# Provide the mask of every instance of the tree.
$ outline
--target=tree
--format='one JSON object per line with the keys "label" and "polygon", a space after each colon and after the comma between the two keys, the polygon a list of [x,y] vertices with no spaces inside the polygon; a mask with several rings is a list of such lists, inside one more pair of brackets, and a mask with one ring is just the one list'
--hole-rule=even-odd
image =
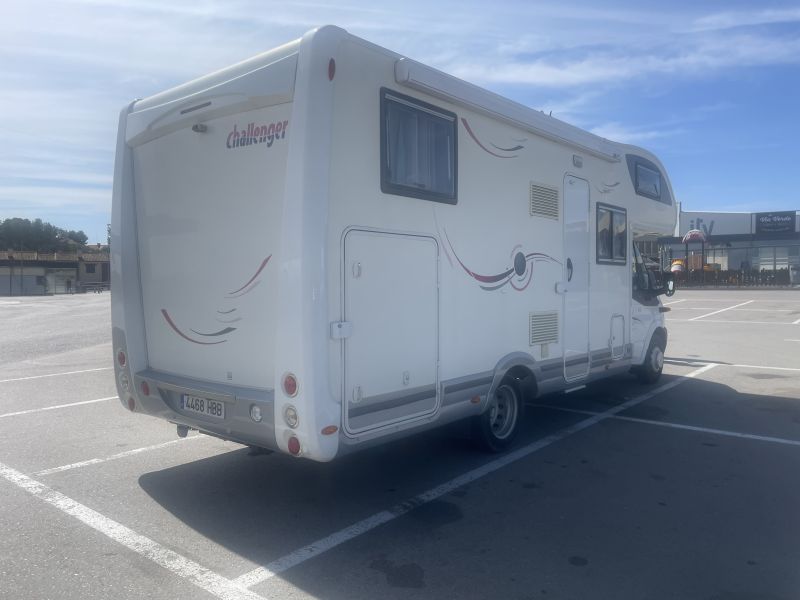
{"label": "tree", "polygon": [[31,220],[19,218],[11,218],[0,221],[0,249],[6,249],[24,251],[34,251],[48,253],[69,250],[83,247],[89,239],[83,231],[64,230],[39,219]]}

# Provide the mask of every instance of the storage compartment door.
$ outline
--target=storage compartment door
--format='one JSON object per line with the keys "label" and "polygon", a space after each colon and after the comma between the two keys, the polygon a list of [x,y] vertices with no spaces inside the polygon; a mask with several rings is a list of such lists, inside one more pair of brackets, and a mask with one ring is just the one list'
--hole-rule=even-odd
{"label": "storage compartment door", "polygon": [[429,415],[438,409],[438,243],[431,237],[392,234],[358,230],[350,230],[345,237],[343,270],[345,297],[345,320],[352,325],[352,332],[344,343],[344,419],[347,432],[356,433]]}

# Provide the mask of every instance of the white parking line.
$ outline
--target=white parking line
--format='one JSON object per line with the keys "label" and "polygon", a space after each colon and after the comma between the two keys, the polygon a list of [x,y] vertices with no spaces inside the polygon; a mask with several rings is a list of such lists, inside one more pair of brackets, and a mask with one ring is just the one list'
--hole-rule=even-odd
{"label": "white parking line", "polygon": [[687,299],[678,299],[680,300],[675,300],[668,302],[664,302],[663,305],[665,306],[674,304],[687,301],[685,300]]}
{"label": "white parking line", "polygon": [[793,324],[800,324],[800,319],[797,320],[792,323]]}
{"label": "white parking line", "polygon": [[112,397],[109,397],[92,400],[71,403],[51,406],[8,413],[0,414],[0,418],[3,418],[16,416],[36,413],[53,410],[101,402],[118,399],[117,395]]}
{"label": "white parking line", "polygon": [[695,317],[691,319],[692,321],[702,319],[705,317],[720,313],[749,304],[753,302],[753,300],[749,300],[733,306],[718,310],[702,315]]}
{"label": "white parking line", "polygon": [[198,439],[205,437],[201,435],[194,435],[184,438],[179,438],[162,443],[130,450],[116,454],[103,458],[95,458],[87,460],[52,468],[46,469],[33,473],[36,476],[43,476],[83,467],[107,462],[170,446],[182,442]]}
{"label": "white parking line", "polygon": [[[664,360],[666,363],[686,366],[693,366],[709,364],[725,367],[744,368],[773,370],[792,371],[800,372],[800,368],[787,367],[783,367],[763,365],[738,364],[701,360],[696,360],[684,359],[673,357],[665,357]],[[800,340],[792,340],[795,341],[800,341]]]}
{"label": "white parking line", "polygon": [[718,365],[708,364],[687,374],[604,412],[597,414],[489,462],[391,508],[374,514],[367,518],[249,572],[233,580],[236,584],[249,588],[265,581],[285,571],[401,516],[454,490],[492,473],[554,443],[566,438],[674,387],[709,370]]}
{"label": "white parking line", "polygon": [[[768,312],[772,313],[777,312],[796,312],[796,309],[770,309],[748,308],[734,308],[730,309],[726,309],[735,312],[739,311],[744,312]],[[710,307],[676,307],[671,310],[714,310]]]}
{"label": "white parking line", "polygon": [[[702,323],[713,323],[740,324],[763,325],[779,325],[783,326],[792,325],[798,323],[793,323],[777,321],[754,321],[750,320],[746,321],[742,320],[722,320],[704,319]],[[668,317],[669,322],[684,322],[695,321],[698,317],[687,319],[677,319]]]}
{"label": "white parking line", "polygon": [[15,378],[0,380],[0,383],[4,383],[37,379],[85,373],[108,370],[114,369],[112,367],[104,367],[100,368],[97,368],[73,371],[55,373],[33,376]]}
{"label": "white parking line", "polygon": [[[616,415],[610,418],[615,420],[653,425],[664,427],[698,432],[737,438],[754,440],[793,446],[800,446],[800,440],[795,440],[784,438],[723,430],[683,424]],[[532,404],[531,406],[565,412],[588,415],[593,415],[602,414],[597,412],[543,404]]]}
{"label": "white parking line", "polygon": [[758,365],[738,364],[728,365],[730,366],[740,368],[766,369],[771,370],[791,371],[800,372],[800,368],[779,367],[775,366],[762,366]]}
{"label": "white parking line", "polygon": [[146,558],[206,591],[223,600],[265,600],[262,596],[243,588],[230,580],[128,528],[60,493],[18,471],[0,463],[0,476],[25,491],[81,522],[134,552]]}

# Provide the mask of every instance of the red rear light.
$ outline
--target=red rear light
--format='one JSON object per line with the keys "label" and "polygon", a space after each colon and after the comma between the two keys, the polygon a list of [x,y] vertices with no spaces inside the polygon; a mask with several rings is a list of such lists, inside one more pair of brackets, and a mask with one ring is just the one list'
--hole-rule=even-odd
{"label": "red rear light", "polygon": [[119,350],[117,356],[117,360],[120,367],[124,367],[126,364],[126,356],[124,352],[125,351]]}
{"label": "red rear light", "polygon": [[301,448],[300,443],[297,437],[291,436],[288,441],[288,449],[291,454],[295,456],[299,455]]}
{"label": "red rear light", "polygon": [[128,400],[128,406],[129,410],[133,412],[135,409],[135,402],[133,397],[129,397]]}
{"label": "red rear light", "polygon": [[146,381],[142,381],[141,385],[141,389],[142,393],[146,396],[150,396],[150,390],[149,385]]}
{"label": "red rear light", "polygon": [[286,395],[290,397],[294,397],[297,393],[298,389],[298,382],[296,378],[293,374],[289,373],[284,376],[283,383],[283,389]]}

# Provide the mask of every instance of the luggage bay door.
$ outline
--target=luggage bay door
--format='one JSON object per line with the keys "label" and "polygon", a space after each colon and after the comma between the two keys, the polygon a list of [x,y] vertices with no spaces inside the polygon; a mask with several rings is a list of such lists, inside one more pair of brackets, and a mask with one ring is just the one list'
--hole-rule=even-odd
{"label": "luggage bay door", "polygon": [[359,230],[351,230],[345,235],[343,268],[344,320],[351,325],[351,333],[344,341],[344,391],[343,398],[344,422],[347,433],[356,433],[431,415],[438,409],[438,245],[435,238]]}

